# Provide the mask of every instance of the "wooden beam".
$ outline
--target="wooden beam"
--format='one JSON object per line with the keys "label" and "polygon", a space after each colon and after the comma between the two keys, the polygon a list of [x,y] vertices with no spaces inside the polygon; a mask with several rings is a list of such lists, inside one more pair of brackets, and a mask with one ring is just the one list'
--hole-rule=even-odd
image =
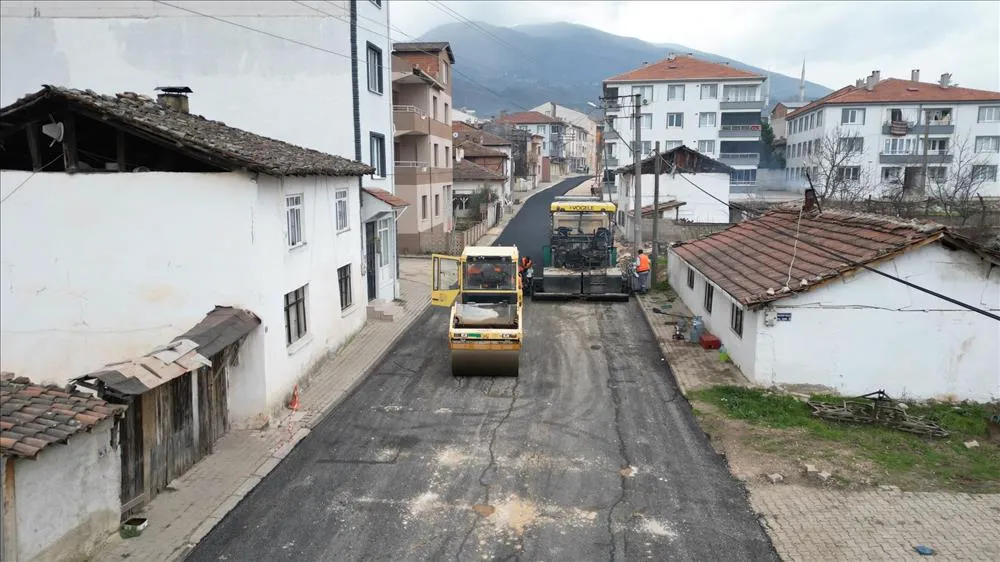
{"label": "wooden beam", "polygon": [[40,126],[38,121],[31,121],[26,127],[28,145],[32,163],[33,171],[37,172],[42,170],[43,164],[41,160],[40,147]]}
{"label": "wooden beam", "polygon": [[126,135],[121,129],[117,129],[116,132],[117,160],[118,172],[126,172]]}
{"label": "wooden beam", "polygon": [[66,172],[76,172],[79,168],[76,131],[74,114],[68,111],[63,114],[63,123],[64,129],[62,142],[65,167]]}

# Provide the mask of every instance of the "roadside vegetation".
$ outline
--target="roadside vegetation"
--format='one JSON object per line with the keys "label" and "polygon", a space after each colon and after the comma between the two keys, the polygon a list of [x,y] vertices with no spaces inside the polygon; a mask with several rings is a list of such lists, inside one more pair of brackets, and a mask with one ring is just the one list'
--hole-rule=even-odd
{"label": "roadside vegetation", "polygon": [[[697,414],[715,443],[721,443],[732,463],[743,461],[732,458],[741,454],[759,455],[754,459],[742,463],[747,467],[797,474],[804,463],[814,464],[818,469],[831,471],[833,483],[845,486],[866,485],[895,485],[905,491],[945,490],[978,493],[1000,493],[1000,446],[986,442],[986,418],[991,414],[992,406],[967,403],[951,404],[941,403],[909,405],[907,413],[935,420],[951,434],[945,438],[927,438],[884,427],[826,421],[812,416],[807,404],[793,396],[780,394],[761,389],[726,386],[718,386],[691,392],[691,398]],[[814,396],[818,401],[839,402],[844,397]],[[966,447],[965,442],[977,441],[978,446]]]}

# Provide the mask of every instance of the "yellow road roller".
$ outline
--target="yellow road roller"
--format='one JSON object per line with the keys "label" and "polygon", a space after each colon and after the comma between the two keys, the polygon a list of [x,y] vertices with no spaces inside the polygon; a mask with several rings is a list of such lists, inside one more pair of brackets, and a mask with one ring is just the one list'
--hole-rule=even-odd
{"label": "yellow road roller", "polygon": [[448,334],[453,376],[518,376],[523,332],[522,328],[523,296],[520,276],[517,268],[519,257],[517,247],[471,246],[465,248],[461,256],[433,255],[432,293],[431,302],[434,306],[451,307]]}

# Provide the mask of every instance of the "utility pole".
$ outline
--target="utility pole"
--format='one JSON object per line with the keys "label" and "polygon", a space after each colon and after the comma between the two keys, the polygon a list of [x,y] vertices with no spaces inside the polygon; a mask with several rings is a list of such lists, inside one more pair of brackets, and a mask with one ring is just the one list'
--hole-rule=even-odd
{"label": "utility pole", "polygon": [[929,118],[930,110],[923,110],[924,131],[923,144],[923,160],[922,187],[923,195],[927,195],[928,174],[929,126]]}
{"label": "utility pole", "polygon": [[642,219],[641,215],[642,205],[641,193],[642,159],[642,116],[641,111],[642,103],[641,94],[633,94],[633,128],[635,132],[634,139],[635,146],[633,148],[634,170],[634,200],[633,219],[634,223],[633,236],[634,251],[637,252],[641,247],[641,235]]}
{"label": "utility pole", "polygon": [[657,280],[658,242],[658,224],[660,219],[659,200],[659,191],[661,168],[660,142],[656,141],[654,151],[654,185],[653,206],[654,212],[652,228],[652,253],[651,276],[650,287],[655,286]]}

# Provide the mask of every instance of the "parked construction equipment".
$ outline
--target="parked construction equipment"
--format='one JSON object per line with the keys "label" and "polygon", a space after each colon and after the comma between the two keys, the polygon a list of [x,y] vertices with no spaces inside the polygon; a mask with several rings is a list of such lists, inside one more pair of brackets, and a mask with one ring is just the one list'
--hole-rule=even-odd
{"label": "parked construction equipment", "polygon": [[532,293],[532,300],[561,299],[627,300],[629,296],[630,279],[626,278],[618,264],[614,233],[615,204],[594,197],[557,196],[550,206],[550,236],[549,245],[543,247],[542,274],[540,279],[536,279]]}
{"label": "parked construction equipment", "polygon": [[523,295],[518,266],[519,255],[516,247],[473,246],[465,248],[461,256],[433,255],[432,260],[432,305],[451,308],[448,334],[451,357],[452,375],[457,376],[517,376],[519,372],[519,359],[522,342]]}

